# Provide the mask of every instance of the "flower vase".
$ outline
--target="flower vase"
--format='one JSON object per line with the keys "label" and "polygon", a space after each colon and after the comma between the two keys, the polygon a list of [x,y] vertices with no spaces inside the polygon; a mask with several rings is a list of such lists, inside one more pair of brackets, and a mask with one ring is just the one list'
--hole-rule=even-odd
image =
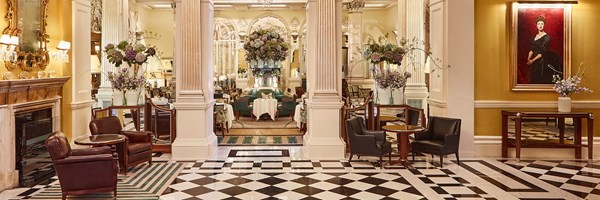
{"label": "flower vase", "polygon": [[558,97],[558,112],[571,112],[571,98],[569,97]]}
{"label": "flower vase", "polygon": [[125,91],[115,91],[113,92],[112,101],[112,105],[117,106],[127,105],[126,104]]}
{"label": "flower vase", "polygon": [[390,105],[394,105],[393,92],[395,90],[391,89],[390,90],[389,103]]}
{"label": "flower vase", "polygon": [[138,105],[139,95],[137,90],[128,90],[125,94],[126,99],[125,102],[126,105],[131,106]]}

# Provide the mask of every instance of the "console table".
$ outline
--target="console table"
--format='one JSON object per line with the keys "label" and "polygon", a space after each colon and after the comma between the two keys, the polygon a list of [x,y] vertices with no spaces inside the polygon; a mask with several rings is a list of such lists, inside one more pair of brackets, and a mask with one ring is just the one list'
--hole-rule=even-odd
{"label": "console table", "polygon": [[[514,111],[502,110],[502,157],[506,158],[508,155],[508,147],[514,147],[516,152],[516,158],[520,159],[521,148],[575,148],[575,159],[581,159],[581,151],[582,147],[588,147],[588,159],[592,161],[593,155],[593,117],[592,113],[580,112],[561,112],[551,111],[547,112],[531,111]],[[559,143],[539,143],[523,144],[521,140],[522,120],[524,118],[558,118],[559,138]],[[574,126],[574,140],[573,144],[566,144],[564,138],[565,118],[573,118]],[[514,117],[515,129],[515,139],[514,144],[509,142],[508,137],[508,123],[509,117]],[[582,145],[582,119],[587,119],[587,129],[588,145]]]}

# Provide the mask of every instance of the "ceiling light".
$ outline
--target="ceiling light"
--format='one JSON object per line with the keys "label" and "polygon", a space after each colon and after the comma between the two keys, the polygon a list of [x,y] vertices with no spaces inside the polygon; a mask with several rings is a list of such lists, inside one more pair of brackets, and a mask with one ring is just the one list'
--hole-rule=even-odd
{"label": "ceiling light", "polygon": [[254,4],[249,6],[254,8],[259,7],[261,8],[264,7],[270,7],[283,8],[288,7],[284,4],[279,4],[263,5],[258,5]]}
{"label": "ceiling light", "polygon": [[171,8],[173,7],[169,4],[155,4],[151,6],[154,8]]}

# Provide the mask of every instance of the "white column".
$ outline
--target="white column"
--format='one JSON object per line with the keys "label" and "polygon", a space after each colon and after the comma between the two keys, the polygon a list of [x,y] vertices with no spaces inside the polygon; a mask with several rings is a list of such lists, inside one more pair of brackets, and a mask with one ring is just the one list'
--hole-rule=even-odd
{"label": "white column", "polygon": [[341,63],[341,50],[342,42],[341,33],[342,15],[341,0],[309,0],[307,7],[308,29],[308,47],[307,52],[311,52],[308,58],[308,65],[309,97],[307,105],[308,109],[308,131],[304,137],[305,144],[303,150],[306,157],[313,159],[343,159],[345,155],[345,144],[340,136],[340,110],[342,105],[341,98],[341,80],[342,76]]}
{"label": "white column", "polygon": [[[116,45],[119,42],[128,38],[128,1],[124,0],[114,1],[108,0],[104,0],[102,4],[102,28],[103,26],[101,42],[103,46],[111,43]],[[103,54],[101,64],[101,70],[103,74],[101,76],[101,84],[97,95],[96,96],[101,106],[106,107],[112,105],[112,87],[107,78],[106,73],[115,70],[114,64],[110,64],[104,53]]]}
{"label": "white column", "polygon": [[461,119],[461,132],[460,151],[461,157],[472,157],[474,154],[474,8],[474,0],[454,0],[450,1],[438,0],[433,0],[430,2],[431,32],[431,45],[433,54],[438,55],[442,60],[444,65],[450,65],[454,67],[440,71],[432,72],[431,77],[431,83],[432,93],[430,101],[431,111],[431,115],[446,116]]}
{"label": "white column", "polygon": [[[426,56],[424,52],[419,50],[413,51],[406,57],[403,64],[407,71],[411,73],[412,76],[407,81],[404,94],[405,103],[412,106],[422,108],[423,108],[427,114],[427,99],[429,95],[425,81],[425,74],[424,70],[425,66],[425,60]],[[405,0],[405,5],[403,10],[398,9],[402,16],[406,16],[404,25],[405,35],[405,39],[409,41],[417,40],[417,47],[421,49],[425,49],[424,43],[425,39],[425,0]]]}
{"label": "white column", "polygon": [[348,78],[353,79],[364,79],[367,75],[368,71],[365,66],[369,66],[363,62],[357,62],[364,59],[362,57],[362,52],[359,51],[364,48],[362,48],[362,32],[363,34],[362,25],[362,19],[364,6],[364,2],[360,3],[360,0],[353,0],[356,6],[350,6],[350,4],[346,4],[346,9],[348,9],[348,20],[349,24],[348,31],[349,32],[348,39],[348,56],[349,64],[348,69],[349,71]]}
{"label": "white column", "polygon": [[213,98],[214,89],[213,82],[213,25],[214,7],[213,0],[176,0],[176,32],[175,55],[175,65],[177,76],[177,100],[175,104],[177,111],[177,137],[172,146],[172,160],[189,160],[208,159],[217,150],[217,138],[213,132],[213,109],[215,102]]}
{"label": "white column", "polygon": [[88,134],[89,132],[88,124],[91,117],[90,109],[94,102],[91,98],[90,94],[92,86],[90,81],[91,77],[91,68],[89,67],[91,50],[90,35],[88,32],[81,30],[91,30],[91,9],[90,0],[72,0],[72,22],[71,33],[72,37],[71,70],[72,77],[70,83],[66,83],[71,85],[71,92],[72,96],[70,104],[72,123],[70,124],[71,128],[71,141],[79,136]]}

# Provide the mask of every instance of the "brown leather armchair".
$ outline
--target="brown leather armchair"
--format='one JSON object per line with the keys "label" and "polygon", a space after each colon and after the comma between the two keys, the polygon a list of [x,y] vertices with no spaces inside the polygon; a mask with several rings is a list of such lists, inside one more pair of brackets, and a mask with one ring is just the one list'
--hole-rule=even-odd
{"label": "brown leather armchair", "polygon": [[[84,149],[71,149],[68,140],[62,132],[57,131],[53,133],[46,139],[45,144],[52,160],[58,177],[62,192],[62,199],[65,200],[68,195],[85,194],[103,192],[109,192],[113,191],[115,196],[117,195],[117,180],[118,164],[117,156],[112,153],[110,147],[100,147]],[[89,172],[94,172],[94,178],[89,178]]]}
{"label": "brown leather armchair", "polygon": [[460,164],[459,155],[459,148],[461,125],[461,119],[458,119],[442,117],[430,116],[428,121],[429,121],[427,129],[420,133],[415,134],[415,140],[411,143],[412,149],[412,159],[415,159],[414,155],[417,152],[427,153],[432,155],[440,155],[440,164],[443,168],[443,156],[451,154],[455,154],[458,164]]}
{"label": "brown leather armchair", "polygon": [[383,155],[388,154],[389,161],[391,162],[391,154],[392,150],[390,142],[386,141],[386,137],[385,132],[381,131],[371,131],[366,129],[365,124],[363,118],[359,117],[355,117],[346,121],[346,127],[348,135],[348,141],[350,144],[350,156],[349,161],[351,161],[353,155],[362,156],[360,155],[369,156],[375,156],[379,157],[379,164],[381,168],[383,168],[382,161]]}
{"label": "brown leather armchair", "polygon": [[101,134],[120,134],[125,135],[127,139],[124,144],[117,147],[119,154],[119,158],[124,167],[124,171],[127,172],[128,167],[136,165],[147,161],[151,166],[152,162],[152,133],[148,131],[123,131],[120,120],[115,116],[114,116],[91,120],[89,127],[92,135]]}

